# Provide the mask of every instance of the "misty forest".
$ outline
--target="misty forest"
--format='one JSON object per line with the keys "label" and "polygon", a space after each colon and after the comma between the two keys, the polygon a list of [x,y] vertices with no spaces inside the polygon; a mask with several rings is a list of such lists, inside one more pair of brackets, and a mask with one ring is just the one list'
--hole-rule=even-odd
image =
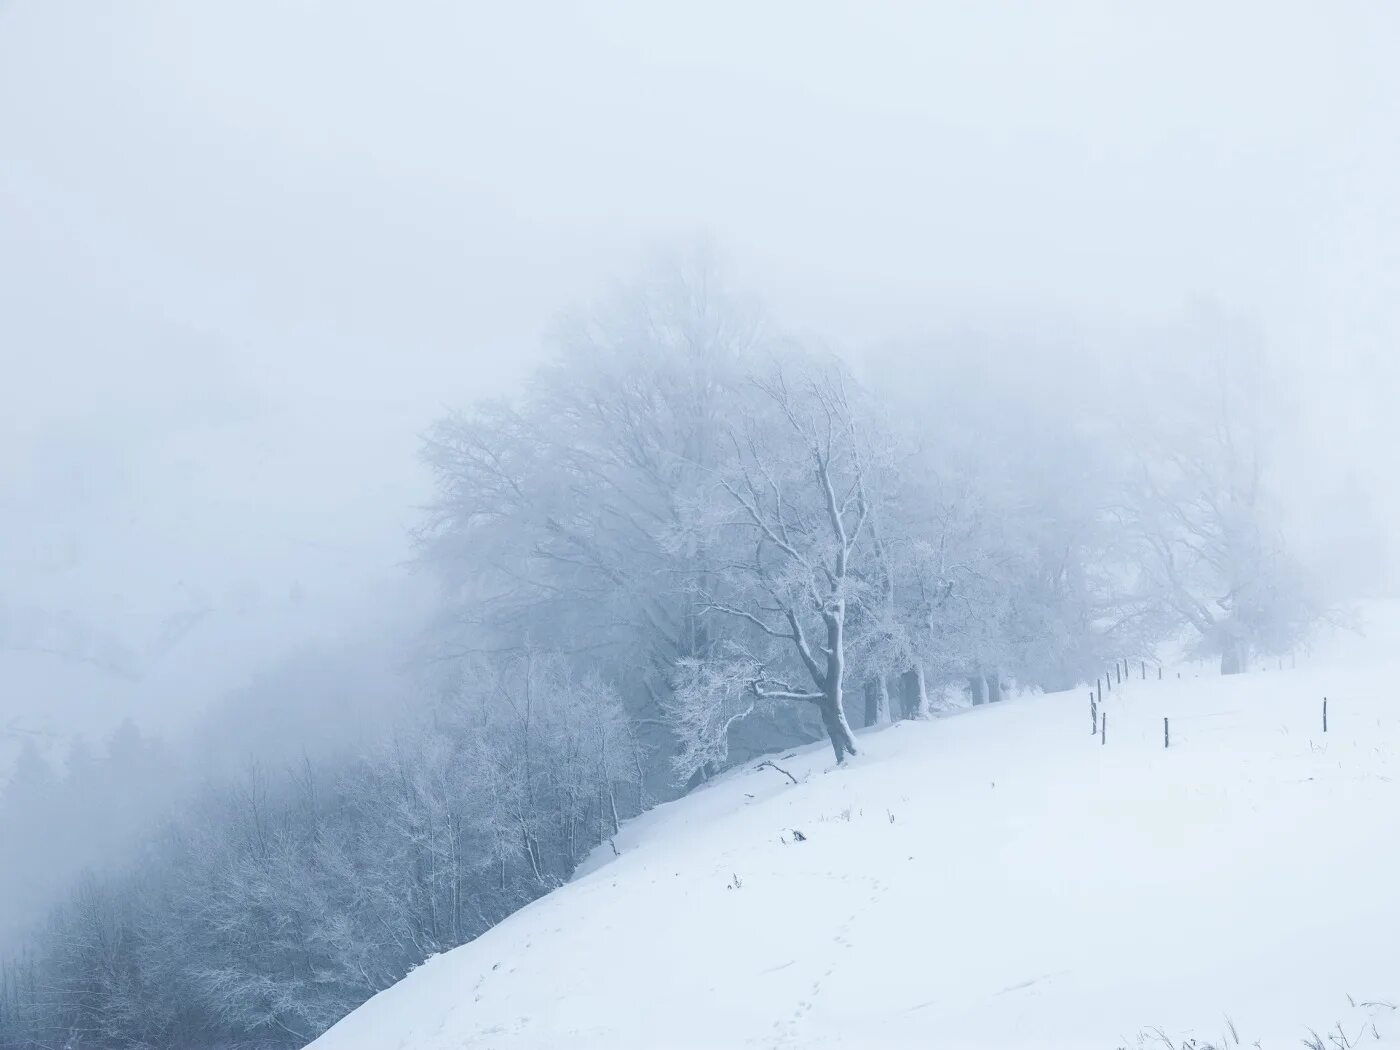
{"label": "misty forest", "polygon": [[1380,5],[1011,5],[402,3],[0,0],[0,1050],[697,1050],[948,1046],[966,1050],[1202,1050],[1400,1046],[1400,965],[1393,917],[1400,748],[1400,559],[1396,543],[1400,293],[1395,14]]}
{"label": "misty forest", "polygon": [[[1111,677],[1159,675],[1161,648],[1188,638],[1190,656],[1227,675],[1292,654],[1323,611],[1320,594],[1273,524],[1269,420],[1278,410],[1255,335],[1210,314],[1174,331],[1173,353],[1140,390],[1119,384],[1103,410],[1075,414],[1026,391],[1067,380],[1023,345],[990,343],[955,365],[866,376],[788,334],[701,258],[672,261],[560,329],[558,352],[513,399],[463,405],[426,426],[420,451],[433,479],[410,570],[435,579],[440,599],[403,654],[413,670],[397,687],[393,730],[363,752],[259,766],[193,788],[119,870],[86,869],[5,964],[0,1029],[8,1047],[299,1047],[432,955],[464,943],[562,882],[628,818],[761,753],[823,739],[838,763],[861,754],[853,730]],[[160,771],[159,747],[128,728],[105,752],[70,762],[61,776],[28,749],[3,802],[6,840],[32,842],[55,829],[90,826],[84,807],[121,811]],[[1146,399],[1190,408],[1146,431],[1128,410]]]}

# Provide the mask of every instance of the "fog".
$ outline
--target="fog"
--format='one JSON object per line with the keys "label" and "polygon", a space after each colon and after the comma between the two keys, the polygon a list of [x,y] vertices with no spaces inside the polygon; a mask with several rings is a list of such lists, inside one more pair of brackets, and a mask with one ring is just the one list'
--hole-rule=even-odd
{"label": "fog", "polygon": [[[553,349],[560,316],[599,301],[668,254],[700,246],[786,326],[871,372],[922,375],[938,359],[1009,343],[1044,347],[1078,383],[1060,394],[1065,415],[1100,412],[1126,362],[1170,354],[1193,317],[1214,311],[1256,332],[1297,408],[1279,437],[1289,468],[1287,529],[1347,597],[1391,591],[1400,490],[1393,479],[1400,314],[1400,77],[1392,58],[1400,12],[1375,4],[1036,5],[712,3],[706,5],[247,0],[243,2],[4,0],[0,4],[0,782],[27,740],[60,764],[78,735],[98,746],[127,719],[178,757],[220,740],[230,764],[267,747],[281,756],[371,730],[405,690],[432,587],[406,564],[431,486],[418,457],[421,433],[444,412],[515,391]],[[325,720],[247,701],[266,682],[355,650],[373,667],[335,671]],[[15,916],[0,898],[0,930],[36,918],[23,894]],[[344,682],[385,681],[346,700]]]}

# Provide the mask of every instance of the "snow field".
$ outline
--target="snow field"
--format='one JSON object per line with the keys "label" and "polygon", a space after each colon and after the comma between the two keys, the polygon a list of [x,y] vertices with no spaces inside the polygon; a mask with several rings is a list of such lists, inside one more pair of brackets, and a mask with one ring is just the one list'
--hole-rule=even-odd
{"label": "snow field", "polygon": [[[1153,1028],[1177,1045],[1188,1038],[1248,1046],[1293,1047],[1340,1022],[1349,1040],[1365,1028],[1367,1046],[1400,1045],[1400,1027],[1387,1004],[1400,1001],[1400,670],[1384,637],[1338,660],[1241,676],[1129,681],[1106,697],[1107,741],[1091,736],[1087,690],[1022,699],[860,734],[861,756],[837,769],[825,744],[772,758],[800,782],[752,762],[687,797],[636,819],[574,879],[473,942],[431,961],[343,1021],[314,1044],[320,1050],[508,1050],[784,1047],[1114,1048],[1163,1045]],[[1321,732],[1322,696],[1329,696],[1329,732]],[[1171,748],[1163,749],[1162,717],[1171,719]]]}

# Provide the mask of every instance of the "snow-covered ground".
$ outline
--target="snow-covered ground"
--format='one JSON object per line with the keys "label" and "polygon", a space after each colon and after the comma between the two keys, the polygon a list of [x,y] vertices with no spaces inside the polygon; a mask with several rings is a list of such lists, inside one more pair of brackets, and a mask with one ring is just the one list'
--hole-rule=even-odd
{"label": "snow-covered ground", "polygon": [[[518,913],[473,943],[436,958],[355,1012],[314,1044],[318,1050],[544,1050],[781,1047],[1117,1048],[1181,1044],[1189,1037],[1223,1046],[1299,1047],[1314,1029],[1325,1047],[1399,1045],[1400,940],[1400,632],[1394,610],[1373,609],[1368,640],[1338,640],[1291,671],[1125,683],[1106,700],[1107,741],[1091,736],[1087,691],[1023,699],[861,735],[862,756],[838,770],[824,745],[774,759],[799,781],[752,764],[635,821],[570,884]],[[1322,696],[1329,697],[1329,733],[1322,733]],[[1170,718],[1171,748],[1163,748],[1163,717]]]}

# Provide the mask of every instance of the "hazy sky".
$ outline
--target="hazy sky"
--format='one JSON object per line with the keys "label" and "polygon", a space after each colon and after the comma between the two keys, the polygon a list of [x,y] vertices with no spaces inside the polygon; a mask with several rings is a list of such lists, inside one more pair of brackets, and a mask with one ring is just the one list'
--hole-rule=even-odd
{"label": "hazy sky", "polygon": [[443,407],[509,389],[540,352],[553,315],[625,278],[656,244],[705,235],[782,318],[857,350],[967,321],[1039,318],[1114,330],[1161,322],[1202,298],[1256,322],[1317,393],[1299,422],[1300,506],[1328,505],[1346,481],[1400,512],[1385,452],[1397,433],[1379,411],[1400,389],[1392,348],[1400,325],[1400,75],[1392,61],[1400,8],[1370,4],[474,3],[415,0],[0,0],[0,621],[74,622],[136,655],[129,679],[40,652],[0,652],[0,724],[99,729],[130,713],[156,726],[176,726],[275,652],[340,629],[400,574],[405,528],[425,493],[413,458],[417,433]]}

